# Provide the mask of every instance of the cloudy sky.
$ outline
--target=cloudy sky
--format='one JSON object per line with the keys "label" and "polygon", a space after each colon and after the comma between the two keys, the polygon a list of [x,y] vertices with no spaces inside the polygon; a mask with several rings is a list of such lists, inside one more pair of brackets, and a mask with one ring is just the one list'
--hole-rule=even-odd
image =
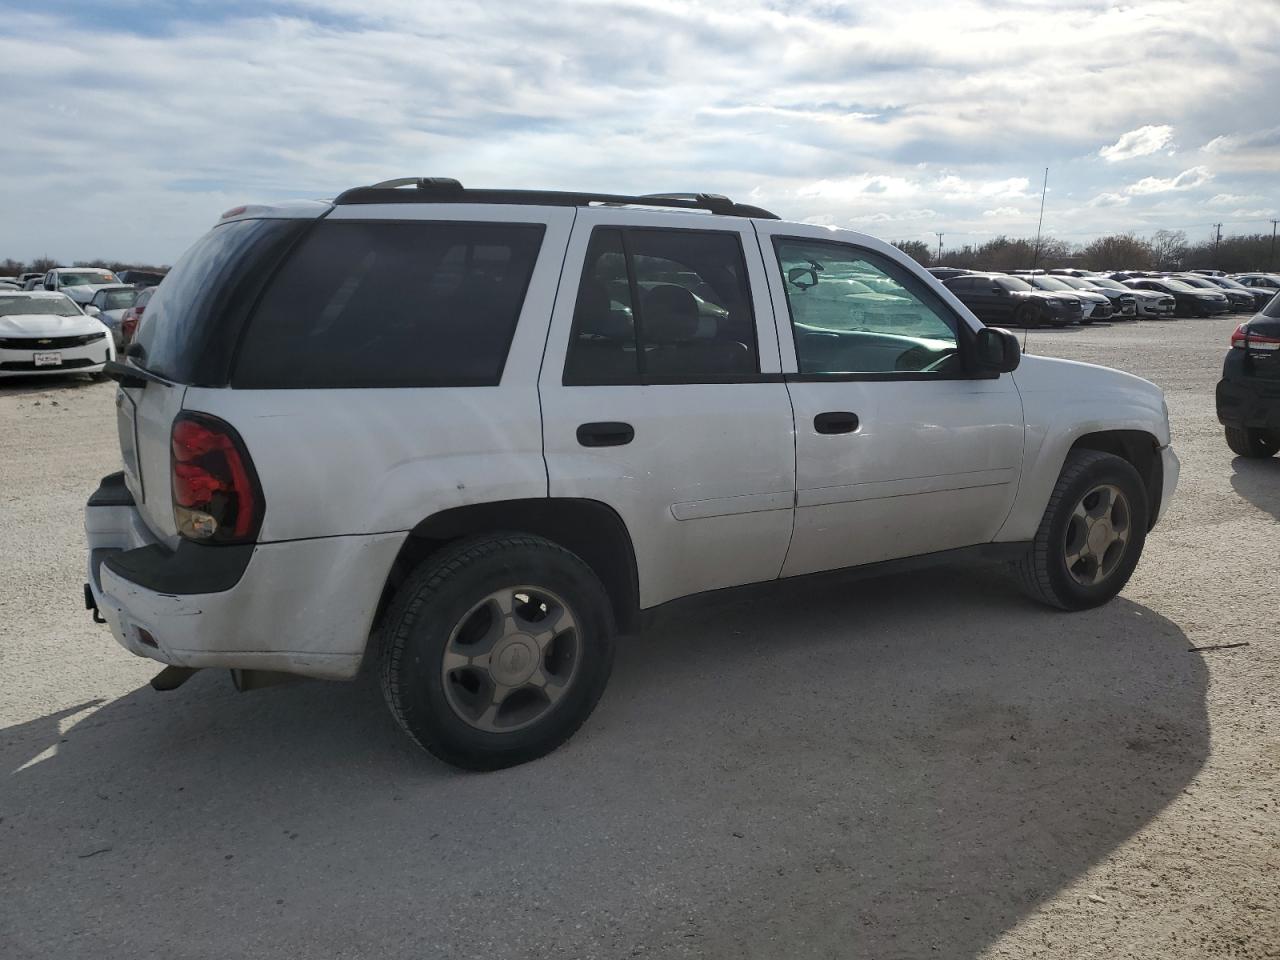
{"label": "cloudy sky", "polygon": [[631,0],[613,3],[442,3],[425,0],[248,0],[16,3],[0,0],[0,257],[116,258],[169,263],[226,208],[246,201],[329,196],[348,186],[399,175],[451,175],[470,185],[616,191],[705,190],[753,200],[786,217],[849,226],[892,240],[945,236],[948,246],[1000,234],[1034,234],[1043,168],[1050,167],[1045,231],[1076,242],[1111,230],[1181,228],[1200,239],[1219,221],[1226,233],[1267,231],[1280,210],[1279,4],[1271,0],[873,0],[813,2]]}

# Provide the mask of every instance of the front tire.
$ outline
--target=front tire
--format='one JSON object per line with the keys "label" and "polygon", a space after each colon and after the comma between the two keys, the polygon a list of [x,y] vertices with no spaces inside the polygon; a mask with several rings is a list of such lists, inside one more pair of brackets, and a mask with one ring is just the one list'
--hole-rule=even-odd
{"label": "front tire", "polygon": [[1034,600],[1065,610],[1080,610],[1100,605],[1115,597],[1129,580],[1143,550],[1149,513],[1146,489],[1134,466],[1117,456],[1092,450],[1075,450],[1069,453],[1036,535],[1026,555],[1015,564],[1023,591]]}
{"label": "front tire", "polygon": [[1232,451],[1241,457],[1264,459],[1275,455],[1280,449],[1280,435],[1276,432],[1245,428],[1225,427],[1225,436],[1227,444]]}
{"label": "front tire", "polygon": [[578,556],[541,537],[519,534],[483,536],[459,542],[423,562],[402,585],[387,616],[381,660],[382,689],[389,709],[406,733],[423,748],[450,765],[472,770],[493,770],[524,763],[549,753],[569,738],[592,712],[607,683],[613,660],[613,622],[607,593],[594,573]]}

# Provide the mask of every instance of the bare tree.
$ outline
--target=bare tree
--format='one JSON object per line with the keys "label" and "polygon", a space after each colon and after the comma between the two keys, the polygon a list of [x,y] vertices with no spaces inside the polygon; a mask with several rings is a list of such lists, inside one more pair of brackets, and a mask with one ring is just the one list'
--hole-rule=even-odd
{"label": "bare tree", "polygon": [[897,248],[922,265],[928,266],[932,260],[932,247],[920,240],[906,240],[894,244]]}
{"label": "bare tree", "polygon": [[1154,261],[1157,269],[1175,269],[1181,267],[1189,249],[1185,232],[1180,230],[1168,230],[1162,229],[1157,231],[1152,235],[1150,246]]}
{"label": "bare tree", "polygon": [[1085,246],[1082,252],[1083,263],[1090,269],[1150,269],[1154,267],[1155,259],[1151,246],[1145,241],[1131,233],[1100,237]]}

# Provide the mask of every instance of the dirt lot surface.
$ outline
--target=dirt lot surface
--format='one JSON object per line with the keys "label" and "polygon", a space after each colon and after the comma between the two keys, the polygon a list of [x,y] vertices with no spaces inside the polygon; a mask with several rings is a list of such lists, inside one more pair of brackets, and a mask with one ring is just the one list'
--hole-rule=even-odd
{"label": "dirt lot surface", "polygon": [[[99,477],[118,468],[111,385],[73,381],[0,385],[0,912],[0,957],[19,958],[432,957],[1255,958],[1280,956],[1280,661],[1275,598],[1280,581],[1280,463],[1233,460],[1213,415],[1213,390],[1233,320],[1181,321],[1031,334],[1031,351],[1111,364],[1152,379],[1167,391],[1184,472],[1177,497],[1122,598],[1086,614],[1059,614],[1026,602],[999,569],[943,569],[819,589],[807,584],[669,621],[623,644],[610,689],[582,733],[541,762],[490,775],[462,775],[415,751],[386,715],[374,683],[306,683],[238,695],[223,673],[201,673],[179,691],[158,695],[145,684],[157,667],[123,652],[82,608],[82,505]],[[1190,647],[1233,643],[1249,646],[1190,653]]]}

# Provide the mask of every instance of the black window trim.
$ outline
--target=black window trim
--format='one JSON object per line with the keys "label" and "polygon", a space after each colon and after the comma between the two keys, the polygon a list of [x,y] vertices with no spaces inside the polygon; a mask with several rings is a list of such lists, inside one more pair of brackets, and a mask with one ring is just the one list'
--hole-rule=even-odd
{"label": "black window trim", "polygon": [[[785,373],[760,373],[759,317],[752,288],[750,267],[741,230],[735,229],[710,229],[701,226],[688,228],[679,226],[596,223],[592,225],[583,254],[584,258],[574,295],[574,314],[564,357],[561,385],[568,387],[702,385],[785,382]],[[638,283],[631,265],[631,251],[627,238],[628,234],[647,232],[700,234],[734,237],[744,270],[743,279],[746,289],[754,342],[753,351],[757,372],[752,374],[718,376],[704,375],[696,378],[684,377],[650,376],[645,373],[643,358],[637,357],[638,375],[634,377],[618,377],[603,379],[570,376],[568,367],[570,354],[579,331],[577,313],[577,298],[586,268],[585,256],[599,231],[612,230],[620,233],[631,299],[638,355],[643,329],[642,309],[638,306]]]}
{"label": "black window trim", "polygon": [[[774,234],[770,236],[774,253],[774,268],[784,284],[783,295],[787,310],[786,321],[790,329],[797,372],[784,373],[786,383],[909,381],[949,381],[995,379],[1000,375],[987,371],[975,370],[972,360],[976,331],[954,310],[907,267],[887,255],[860,244],[840,240],[784,234]],[[924,371],[878,371],[798,373],[800,359],[796,338],[796,324],[787,292],[778,245],[780,241],[824,244],[852,249],[892,263],[901,269],[911,283],[903,285],[924,304],[953,319],[962,370],[953,375]]]}
{"label": "black window trim", "polygon": [[311,221],[293,240],[273,268],[254,299],[239,331],[228,368],[227,384],[231,389],[252,390],[382,389],[417,389],[500,388],[528,300],[528,293],[545,248],[548,223],[544,218],[515,221],[476,219],[451,220],[431,218],[399,217],[347,217],[333,218],[333,223],[380,224],[391,223],[534,227],[539,229],[538,244],[520,299],[520,306],[499,365],[496,379],[481,377],[458,377],[450,381],[425,384],[416,382],[368,381],[353,377],[343,381],[334,380],[320,385],[248,386],[236,383],[241,350],[267,292],[281,272],[320,223],[328,220],[330,210]]}

